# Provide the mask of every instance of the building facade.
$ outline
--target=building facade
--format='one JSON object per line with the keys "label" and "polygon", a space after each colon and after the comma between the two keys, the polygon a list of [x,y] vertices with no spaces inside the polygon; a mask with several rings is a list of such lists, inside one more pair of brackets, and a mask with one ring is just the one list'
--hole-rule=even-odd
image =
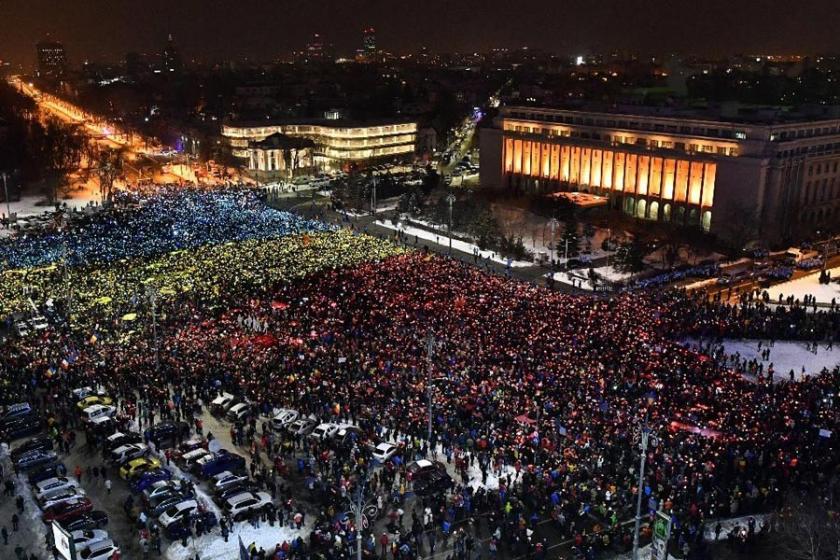
{"label": "building facade", "polygon": [[37,44],[36,48],[37,52],[38,70],[39,76],[45,78],[60,78],[64,76],[67,64],[65,48],[61,43],[53,41],[44,41]]}
{"label": "building facade", "polygon": [[404,159],[414,156],[417,131],[417,123],[353,123],[341,120],[320,120],[308,122],[294,122],[279,124],[232,124],[222,126],[222,135],[229,142],[233,155],[244,159],[251,157],[248,150],[249,142],[258,142],[278,133],[289,137],[310,139],[314,144],[313,153],[314,164],[318,169],[327,170],[341,169],[349,164],[363,165],[371,163]]}
{"label": "building facade", "polygon": [[511,106],[503,109],[494,127],[481,129],[481,185],[524,192],[581,191],[603,195],[626,214],[641,219],[702,228],[723,238],[758,237],[779,241],[837,228],[840,217],[840,118],[761,124],[707,118],[584,111]]}
{"label": "building facade", "polygon": [[304,138],[295,138],[276,133],[261,141],[255,141],[249,142],[248,150],[248,168],[249,174],[262,181],[271,181],[290,178],[311,173],[315,168],[313,150],[315,145],[311,140]]}

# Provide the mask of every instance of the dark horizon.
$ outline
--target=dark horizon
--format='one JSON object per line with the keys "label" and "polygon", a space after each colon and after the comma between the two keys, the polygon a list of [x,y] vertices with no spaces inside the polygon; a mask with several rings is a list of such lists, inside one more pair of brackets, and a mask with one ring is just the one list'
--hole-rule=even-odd
{"label": "dark horizon", "polygon": [[260,61],[276,59],[304,46],[313,33],[320,33],[325,44],[333,44],[339,54],[350,54],[362,45],[362,29],[375,26],[378,48],[402,55],[426,46],[433,52],[485,52],[495,47],[517,48],[528,46],[562,54],[619,51],[646,53],[676,52],[714,56],[737,53],[766,54],[809,54],[840,51],[840,13],[834,0],[812,0],[806,4],[767,0],[741,1],[711,0],[691,6],[658,0],[606,0],[598,4],[581,0],[536,0],[526,3],[495,0],[428,0],[422,3],[403,3],[398,7],[384,0],[328,1],[318,5],[298,0],[147,0],[141,4],[124,0],[6,0],[0,4],[0,21],[4,21],[4,33],[0,35],[0,58],[25,67],[34,65],[36,43],[48,37],[64,44],[72,65],[86,60],[117,62],[128,52],[159,53],[171,32],[186,59],[212,60],[252,58]]}

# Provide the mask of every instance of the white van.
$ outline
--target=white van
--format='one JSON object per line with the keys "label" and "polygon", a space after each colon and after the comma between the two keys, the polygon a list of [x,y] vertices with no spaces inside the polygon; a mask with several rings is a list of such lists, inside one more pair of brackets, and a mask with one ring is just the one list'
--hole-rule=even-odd
{"label": "white van", "polygon": [[116,413],[116,407],[108,405],[95,404],[82,410],[81,416],[83,421],[88,422],[98,418],[107,417],[113,417]]}

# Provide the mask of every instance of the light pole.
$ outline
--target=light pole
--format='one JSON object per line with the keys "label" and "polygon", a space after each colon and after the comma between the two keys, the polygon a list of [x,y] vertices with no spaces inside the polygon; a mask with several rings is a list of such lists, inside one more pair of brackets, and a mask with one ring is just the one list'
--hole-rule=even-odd
{"label": "light pole", "polygon": [[7,218],[8,224],[11,224],[11,217],[10,202],[7,185],[7,175],[4,171],[2,174],[4,188],[4,192],[7,209]]}
{"label": "light pole", "polygon": [[449,232],[449,254],[451,257],[452,251],[452,232],[453,210],[453,205],[456,199],[454,195],[451,192],[446,198],[448,203],[449,211]]}
{"label": "light pole", "polygon": [[371,212],[375,217],[376,211],[376,197],[377,179],[374,174],[373,179],[371,198]]}
{"label": "light pole", "polygon": [[359,477],[358,493],[355,501],[350,497],[350,508],[355,517],[355,521],[357,534],[356,539],[356,552],[357,560],[361,560],[362,558],[363,521],[364,511],[364,488],[366,481],[366,474],[365,477]]}
{"label": "light pole", "polygon": [[153,286],[147,286],[147,293],[151,306],[153,329],[154,358],[155,360],[155,371],[159,371],[159,363],[158,344],[156,320],[156,302],[157,294]]}
{"label": "light pole", "polygon": [[434,335],[428,334],[426,341],[427,378],[428,417],[428,439],[430,448],[432,444],[433,424],[433,402],[432,379],[432,362],[435,343]]}
{"label": "light pole", "polygon": [[[638,437],[641,454],[640,463],[639,480],[638,478],[636,513],[635,518],[632,555],[633,560],[639,560],[639,538],[641,522],[641,511],[646,463],[647,450],[650,440],[651,434],[651,430],[648,423],[648,414],[646,411],[644,422],[639,428],[635,439]],[[652,444],[656,445],[655,437]]]}
{"label": "light pole", "polygon": [[552,218],[549,223],[551,234],[550,246],[551,254],[552,265],[554,264],[555,258],[555,251],[556,247],[555,238],[555,233],[556,229],[559,225],[559,221],[555,218]]}

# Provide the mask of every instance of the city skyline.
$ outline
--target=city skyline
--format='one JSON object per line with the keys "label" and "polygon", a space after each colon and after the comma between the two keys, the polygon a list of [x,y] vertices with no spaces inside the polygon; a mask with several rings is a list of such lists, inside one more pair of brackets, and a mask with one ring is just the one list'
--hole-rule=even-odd
{"label": "city skyline", "polygon": [[281,3],[258,0],[239,2],[234,10],[223,1],[207,3],[189,0],[176,3],[148,0],[139,11],[136,4],[123,1],[88,0],[81,5],[51,0],[0,2],[0,18],[8,24],[0,42],[0,59],[28,67],[35,63],[34,44],[48,37],[64,44],[71,62],[121,59],[126,52],[160,52],[169,34],[173,34],[186,59],[213,60],[251,58],[270,61],[302,48],[315,32],[340,53],[351,54],[362,47],[364,28],[375,27],[378,48],[399,54],[413,52],[426,45],[432,52],[465,52],[528,46],[564,54],[617,50],[641,52],[679,52],[704,55],[732,53],[803,54],[840,51],[840,40],[833,31],[840,26],[840,15],[829,0],[814,0],[806,5],[766,1],[739,4],[715,0],[696,6],[666,6],[664,2],[612,1],[594,5],[576,0],[561,3],[545,0],[531,3],[531,10],[524,14],[521,6],[494,0],[455,2],[432,0],[421,5],[407,3],[398,9],[381,0],[313,5],[295,1]]}

